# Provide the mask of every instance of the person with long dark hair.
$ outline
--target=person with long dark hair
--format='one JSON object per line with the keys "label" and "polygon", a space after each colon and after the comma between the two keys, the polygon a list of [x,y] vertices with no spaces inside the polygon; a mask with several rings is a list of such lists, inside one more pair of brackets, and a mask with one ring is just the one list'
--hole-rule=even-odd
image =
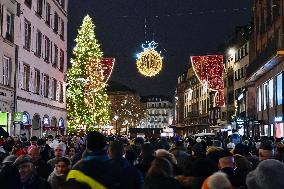
{"label": "person with long dark hair", "polygon": [[173,178],[173,168],[171,162],[165,158],[156,158],[152,163],[150,168],[147,173],[144,184],[143,189],[161,189],[159,188],[168,189],[180,189],[181,187],[179,183],[176,179]]}

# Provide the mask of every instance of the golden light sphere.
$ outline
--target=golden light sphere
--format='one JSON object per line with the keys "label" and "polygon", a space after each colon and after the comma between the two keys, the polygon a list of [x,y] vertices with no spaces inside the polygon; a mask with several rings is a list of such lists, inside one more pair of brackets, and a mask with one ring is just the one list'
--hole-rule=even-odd
{"label": "golden light sphere", "polygon": [[136,62],[137,67],[139,72],[143,75],[149,77],[151,77],[157,75],[161,71],[162,67],[162,58],[160,54],[153,48],[145,48],[144,51],[139,54],[137,59]]}

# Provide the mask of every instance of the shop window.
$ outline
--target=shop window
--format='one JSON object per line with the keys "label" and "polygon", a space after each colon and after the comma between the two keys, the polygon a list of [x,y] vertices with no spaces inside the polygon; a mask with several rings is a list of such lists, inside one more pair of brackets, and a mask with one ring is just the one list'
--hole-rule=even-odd
{"label": "shop window", "polygon": [[281,105],[282,103],[282,73],[276,76],[276,101],[277,105]]}
{"label": "shop window", "polygon": [[262,105],[261,100],[261,95],[262,97],[261,93],[261,89],[259,86],[257,89],[257,110],[260,111],[262,110],[261,105]]}
{"label": "shop window", "polygon": [[273,89],[273,79],[271,79],[268,83],[268,104],[269,108],[273,107],[273,94],[274,96]]}
{"label": "shop window", "polygon": [[268,99],[267,90],[267,83],[264,83],[262,89],[263,89],[262,94],[263,92],[263,110],[266,110],[267,106],[267,97]]}

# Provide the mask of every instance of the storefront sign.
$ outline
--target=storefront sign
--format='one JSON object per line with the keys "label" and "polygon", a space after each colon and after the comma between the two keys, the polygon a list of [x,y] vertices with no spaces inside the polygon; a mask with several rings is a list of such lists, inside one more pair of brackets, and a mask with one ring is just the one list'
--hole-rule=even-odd
{"label": "storefront sign", "polygon": [[275,122],[282,122],[283,121],[283,117],[281,116],[277,116],[279,117],[275,117]]}
{"label": "storefront sign", "polygon": [[14,122],[17,123],[22,123],[23,121],[23,112],[15,112],[14,115]]}
{"label": "storefront sign", "polygon": [[0,112],[0,126],[7,126],[8,124],[8,113],[6,112]]}

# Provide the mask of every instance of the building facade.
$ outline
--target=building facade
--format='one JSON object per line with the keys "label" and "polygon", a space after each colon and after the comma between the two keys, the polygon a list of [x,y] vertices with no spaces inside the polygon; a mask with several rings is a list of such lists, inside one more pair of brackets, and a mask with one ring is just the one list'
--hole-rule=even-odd
{"label": "building facade", "polygon": [[254,136],[267,136],[284,137],[283,102],[283,86],[284,54],[284,14],[283,10],[284,6],[282,0],[275,0],[265,1],[255,0],[254,3],[253,15],[254,21],[254,31],[250,41],[250,65],[248,66],[246,75],[247,77],[246,81],[248,89],[252,93],[256,94],[254,100],[250,98],[249,107],[253,107],[255,108],[250,110],[258,123],[256,124],[250,124],[248,134]]}
{"label": "building facade", "polygon": [[128,134],[130,128],[140,128],[144,127],[144,125],[146,118],[146,110],[143,103],[140,101],[140,97],[135,91],[124,85],[117,83],[113,82],[109,82],[109,86],[107,88],[107,93],[111,103],[110,108],[111,126],[113,133],[120,134]]}
{"label": "building facade", "polygon": [[65,132],[66,124],[66,105],[65,92],[67,64],[67,0],[20,0],[20,22],[19,26],[20,30],[19,34],[20,38],[17,75],[16,112],[23,112],[23,121],[19,124],[15,124],[14,134],[20,134],[25,133],[29,136],[42,136],[45,134],[56,134]]}
{"label": "building facade", "polygon": [[0,113],[2,117],[1,119],[0,126],[4,128],[8,132],[10,132],[10,129],[13,124],[13,113],[15,110],[15,73],[18,53],[19,37],[19,18],[20,14],[17,8],[19,6],[17,2],[13,0],[0,0],[0,12],[1,18],[0,23],[1,27],[0,32],[0,89]]}
{"label": "building facade", "polygon": [[185,73],[179,76],[177,86],[175,100],[175,110],[174,124],[171,126],[174,128],[175,132],[181,135],[187,135],[192,133],[207,132],[212,132],[217,124],[217,120],[220,116],[220,108],[214,107],[213,108],[214,104],[213,100],[215,96],[214,92],[210,91],[206,85],[201,84],[196,75],[193,69],[193,67],[189,67]]}
{"label": "building facade", "polygon": [[199,81],[192,67],[191,66],[188,70],[187,75],[187,82],[186,89],[184,92],[185,103],[184,104],[184,110],[185,124],[189,127],[189,131],[192,133],[201,132],[205,132],[209,130],[209,107],[210,102],[209,97],[209,91],[206,86],[203,86]]}
{"label": "building facade", "polygon": [[177,128],[181,128],[181,129],[185,127],[184,116],[184,106],[185,102],[184,95],[185,97],[184,92],[186,88],[186,82],[187,72],[184,73],[178,77],[177,85],[175,93],[174,112],[174,116],[173,125]]}
{"label": "building facade", "polygon": [[141,101],[145,104],[147,115],[146,119],[142,126],[142,127],[147,128],[168,128],[173,122],[173,105],[171,99],[164,96],[152,95],[150,96],[143,96],[141,97]]}

